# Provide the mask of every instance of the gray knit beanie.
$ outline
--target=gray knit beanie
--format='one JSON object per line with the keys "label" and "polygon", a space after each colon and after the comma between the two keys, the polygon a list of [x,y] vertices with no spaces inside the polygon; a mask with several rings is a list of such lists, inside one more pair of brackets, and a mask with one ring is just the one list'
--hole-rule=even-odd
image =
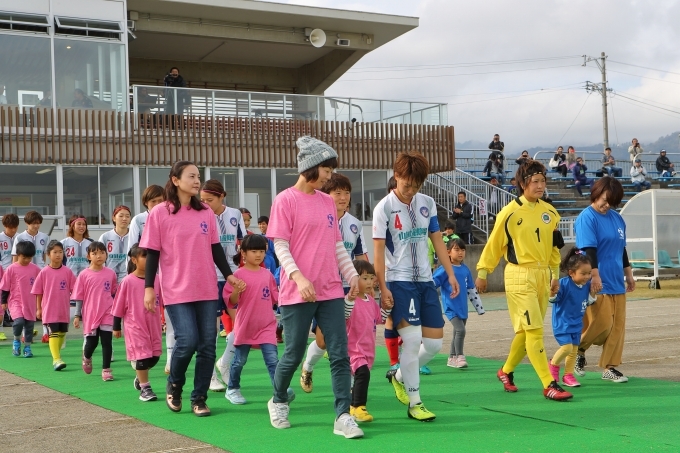
{"label": "gray knit beanie", "polygon": [[309,136],[302,136],[295,142],[300,151],[297,156],[298,166],[298,172],[301,173],[320,164],[325,161],[334,158],[338,158],[338,154],[334,149],[324,142]]}

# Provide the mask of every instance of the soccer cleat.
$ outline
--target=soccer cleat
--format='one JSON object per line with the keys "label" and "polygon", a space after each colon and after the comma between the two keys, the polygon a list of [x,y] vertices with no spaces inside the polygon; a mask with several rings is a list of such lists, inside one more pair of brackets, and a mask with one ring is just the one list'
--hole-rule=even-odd
{"label": "soccer cleat", "polygon": [[458,367],[461,368],[467,368],[468,366],[468,364],[464,355],[459,355],[458,358]]}
{"label": "soccer cleat", "polygon": [[223,329],[219,332],[219,336],[222,338],[225,338],[227,335],[226,331]]}
{"label": "soccer cleat", "polygon": [[548,387],[544,389],[543,393],[545,398],[556,401],[565,401],[570,399],[574,396],[572,394],[566,391],[559,386],[556,381],[552,381]]}
{"label": "soccer cleat", "polygon": [[21,342],[18,340],[13,340],[12,353],[13,355],[18,357],[19,356],[21,355]]}
{"label": "soccer cleat", "polygon": [[350,406],[350,415],[355,418],[356,422],[372,422],[374,418],[371,414],[367,412],[366,406],[360,406],[356,407]]}
{"label": "soccer cleat", "polygon": [[395,375],[397,370],[389,370],[386,376],[388,380],[393,386],[395,391],[395,395],[400,402],[405,405],[409,404],[408,396],[403,383],[399,382]]}
{"label": "soccer cleat", "polygon": [[26,345],[24,348],[23,357],[26,358],[32,358],[33,356],[32,350],[30,345]]}
{"label": "soccer cleat", "polygon": [[418,403],[412,407],[409,407],[407,413],[408,417],[422,422],[428,422],[432,421],[436,418],[435,414],[426,409],[422,403]]}
{"label": "soccer cleat", "polygon": [[578,354],[576,358],[575,370],[574,370],[577,375],[581,376],[585,376],[586,373],[584,368],[587,364],[586,360],[585,355]]}
{"label": "soccer cleat", "polygon": [[140,382],[138,378],[139,377],[135,377],[133,381],[133,386],[137,391],[141,391],[142,389],[141,384],[140,386]]}
{"label": "soccer cleat", "polygon": [[342,413],[336,420],[334,424],[334,428],[333,433],[337,435],[341,435],[349,439],[360,438],[364,436],[363,432],[358,426],[355,419],[348,413]]}
{"label": "soccer cleat", "polygon": [[139,400],[140,400],[144,402],[155,401],[157,400],[157,396],[153,391],[150,386],[149,386],[142,388],[140,393]]}
{"label": "soccer cleat", "polygon": [[447,361],[447,367],[455,368],[459,368],[458,363],[458,357],[456,356],[450,356]]}
{"label": "soccer cleat", "polygon": [[222,382],[226,387],[228,385],[230,377],[230,366],[222,364],[222,358],[220,357],[216,362],[215,367],[218,373],[218,377]]}
{"label": "soccer cleat", "polygon": [[4,332],[0,332],[0,341],[6,341],[7,339],[7,338]]}
{"label": "soccer cleat", "polygon": [[49,335],[47,334],[43,334],[41,341],[43,343],[49,343]]}
{"label": "soccer cleat", "polygon": [[174,412],[180,412],[182,408],[182,388],[175,386],[168,382],[166,386],[166,403],[169,409]]}
{"label": "soccer cleat", "polygon": [[305,393],[311,393],[313,390],[313,382],[312,378],[313,372],[306,371],[303,366],[300,378],[300,384],[302,388]]}
{"label": "soccer cleat", "polygon": [[398,363],[395,364],[390,366],[389,370],[398,370],[400,368],[400,364]]}
{"label": "soccer cleat", "polygon": [[227,390],[225,393],[225,398],[233,404],[236,405],[241,405],[246,404],[247,400],[242,396],[240,389],[230,389],[232,390]]}
{"label": "soccer cleat", "polygon": [[419,372],[420,374],[425,375],[431,375],[432,373],[432,372],[428,366],[424,365],[420,367]]}
{"label": "soccer cleat", "polygon": [[211,412],[205,401],[205,397],[198,397],[197,399],[191,402],[192,413],[193,412],[195,416],[199,417],[203,417],[210,416]]}
{"label": "soccer cleat", "polygon": [[563,384],[569,387],[580,387],[580,384],[572,373],[565,373],[562,379]]}
{"label": "soccer cleat", "polygon": [[518,390],[514,383],[514,372],[505,373],[501,367],[497,373],[497,377],[503,384],[505,392],[517,392]]}
{"label": "soccer cleat", "polygon": [[222,392],[226,390],[226,386],[217,378],[216,374],[213,373],[210,384],[209,389],[210,391],[217,392]]}
{"label": "soccer cleat", "polygon": [[88,359],[84,357],[82,359],[82,368],[85,373],[89,375],[92,371],[92,362],[91,358],[89,359]]}
{"label": "soccer cleat", "polygon": [[290,423],[288,419],[289,409],[288,404],[284,403],[274,403],[272,398],[268,401],[267,405],[270,417],[270,422],[272,426],[278,429],[283,429],[290,428]]}
{"label": "soccer cleat", "polygon": [[112,372],[113,371],[109,368],[107,368],[102,370],[102,380],[105,381],[113,381],[114,379]]}
{"label": "soccer cleat", "polygon": [[61,359],[57,359],[59,360],[54,361],[53,366],[54,371],[59,371],[63,370],[67,366],[65,362],[64,363]]}
{"label": "soccer cleat", "polygon": [[550,373],[552,377],[555,382],[559,382],[560,378],[559,379],[560,371],[560,365],[553,365],[550,359],[548,361],[548,366]]}
{"label": "soccer cleat", "polygon": [[627,377],[617,370],[612,367],[605,370],[602,375],[602,380],[609,380],[616,383],[624,383],[628,381]]}

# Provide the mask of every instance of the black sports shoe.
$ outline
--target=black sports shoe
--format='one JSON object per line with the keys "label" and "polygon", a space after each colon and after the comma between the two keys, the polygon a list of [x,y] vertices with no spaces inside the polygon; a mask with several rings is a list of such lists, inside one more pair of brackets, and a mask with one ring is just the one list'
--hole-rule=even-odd
{"label": "black sports shoe", "polygon": [[576,358],[575,370],[573,371],[580,376],[585,376],[586,373],[584,368],[587,364],[586,360],[585,355],[578,354]]}
{"label": "black sports shoe", "polygon": [[182,388],[175,386],[168,382],[166,386],[166,403],[169,409],[174,412],[180,412],[182,407]]}
{"label": "black sports shoe", "polygon": [[140,382],[138,378],[138,377],[135,376],[133,383],[134,388],[138,391],[140,391],[142,390]]}
{"label": "black sports shoe", "polygon": [[148,386],[143,388],[142,387],[139,398],[142,401],[146,402],[151,401],[155,401],[157,400],[157,396],[153,391],[150,386]]}
{"label": "black sports shoe", "polygon": [[211,412],[206,404],[205,399],[206,398],[200,397],[195,400],[191,402],[192,412],[198,417],[210,416]]}

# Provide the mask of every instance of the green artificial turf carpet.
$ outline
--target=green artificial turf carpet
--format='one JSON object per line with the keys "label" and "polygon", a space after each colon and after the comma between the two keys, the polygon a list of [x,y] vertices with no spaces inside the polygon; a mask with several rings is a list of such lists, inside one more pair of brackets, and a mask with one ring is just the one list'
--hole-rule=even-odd
{"label": "green artificial turf carpet", "polygon": [[[437,415],[436,422],[420,423],[406,417],[406,408],[397,401],[384,375],[388,365],[385,349],[379,346],[370,388],[368,409],[375,418],[374,422],[362,425],[366,436],[360,440],[348,440],[332,434],[334,415],[328,362],[323,359],[315,368],[313,393],[307,395],[299,388],[299,373],[291,384],[298,397],[291,405],[291,430],[277,430],[270,426],[266,404],[271,395],[271,385],[259,350],[252,350],[242,376],[242,392],[249,402],[242,406],[231,405],[221,393],[210,393],[209,403],[213,416],[199,419],[190,412],[189,395],[192,381],[190,377],[186,386],[183,412],[179,414],[169,412],[164,401],[165,376],[163,370],[164,357],[151,374],[151,384],[160,397],[158,402],[142,403],[132,385],[134,372],[123,358],[123,341],[118,339],[113,345],[118,359],[113,365],[115,381],[102,382],[98,365],[89,377],[80,368],[78,341],[69,341],[63,357],[69,366],[62,372],[53,372],[47,344],[34,345],[34,359],[15,358],[11,354],[11,341],[0,343],[0,368],[53,389],[97,405],[236,453],[262,452],[281,453],[324,452],[390,452],[407,451],[432,453],[456,451],[475,452],[511,452],[614,451],[618,452],[661,451],[680,451],[680,383],[633,378],[625,385],[602,381],[598,373],[592,372],[580,380],[584,386],[573,390],[575,397],[572,401],[560,403],[543,399],[540,382],[529,365],[519,365],[514,378],[521,391],[515,394],[505,393],[495,376],[500,362],[469,357],[470,367],[464,371],[445,367],[446,356],[438,355],[430,365],[433,375],[421,377],[421,395],[427,407]],[[93,358],[94,365],[100,364],[100,349]]]}

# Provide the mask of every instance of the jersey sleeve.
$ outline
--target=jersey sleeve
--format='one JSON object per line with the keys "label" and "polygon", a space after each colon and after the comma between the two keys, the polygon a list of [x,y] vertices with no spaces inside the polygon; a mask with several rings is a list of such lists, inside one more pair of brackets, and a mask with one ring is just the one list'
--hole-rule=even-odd
{"label": "jersey sleeve", "polygon": [[8,267],[4,274],[2,279],[0,279],[0,290],[5,291],[10,291],[11,282],[13,271],[12,266]]}
{"label": "jersey sleeve", "polygon": [[161,221],[162,209],[167,209],[165,202],[163,204],[156,206],[149,214],[140,242],[140,247],[160,251],[162,238],[161,231]]}
{"label": "jersey sleeve", "polygon": [[130,227],[128,235],[128,243],[127,252],[129,252],[134,244],[141,240],[140,235],[139,221],[137,216],[135,216],[132,221]]}
{"label": "jersey sleeve", "polygon": [[597,224],[596,219],[592,214],[589,209],[586,209],[578,216],[575,222],[576,246],[580,249],[588,247],[597,247],[598,243],[597,238]]}
{"label": "jersey sleeve", "polygon": [[282,239],[286,241],[290,241],[292,235],[294,210],[289,201],[289,196],[286,190],[275,198],[271,210],[270,221],[267,233],[267,237],[273,240],[276,239]]}
{"label": "jersey sleeve", "polygon": [[240,241],[244,238],[246,234],[246,230],[244,222],[243,217],[240,211],[237,210],[238,214],[237,221],[238,228],[237,226],[237,240]]}
{"label": "jersey sleeve", "polygon": [[72,294],[75,287],[76,279],[75,274],[74,276],[73,272],[68,272],[67,275],[68,275],[67,280],[68,278],[68,286],[69,294]]}
{"label": "jersey sleeve", "polygon": [[85,277],[86,273],[81,273],[76,279],[73,290],[71,296],[71,300],[76,300],[83,301],[84,295]]}
{"label": "jersey sleeve", "polygon": [[440,228],[437,215],[437,210],[435,202],[432,198],[428,197],[428,204],[429,204],[428,208],[430,217],[428,229],[429,233],[439,232]]}
{"label": "jersey sleeve", "polygon": [[207,222],[209,226],[208,228],[208,232],[210,239],[210,244],[220,244],[220,240],[219,235],[217,229],[217,222],[214,215],[212,210],[206,205],[204,205],[211,215],[212,219]]}
{"label": "jersey sleeve", "polygon": [[389,218],[385,211],[386,202],[386,198],[383,198],[376,206],[374,210],[373,219],[373,239],[386,239],[388,234],[389,226]]}
{"label": "jersey sleeve", "polygon": [[366,245],[364,239],[362,226],[359,222],[358,228],[359,228],[358,234],[356,240],[356,245],[352,253],[354,257],[367,254]]}
{"label": "jersey sleeve", "polygon": [[44,294],[44,277],[42,269],[35,280],[31,290],[31,294],[36,295],[40,295]]}
{"label": "jersey sleeve", "polygon": [[495,222],[494,227],[484,248],[476,267],[480,278],[486,278],[486,275],[493,272],[493,271],[499,263],[501,258],[507,252],[508,241],[505,228],[505,224],[509,216],[514,212],[506,207],[499,214]]}
{"label": "jersey sleeve", "polygon": [[111,271],[112,275],[111,284],[111,295],[114,297],[118,289],[117,276],[115,272]]}
{"label": "jersey sleeve", "polygon": [[440,266],[434,271],[433,276],[433,280],[436,287],[441,287],[448,281],[448,277],[445,270],[443,266]]}
{"label": "jersey sleeve", "polygon": [[114,298],[112,310],[112,316],[120,318],[124,318],[126,311],[126,307],[124,294],[126,291],[127,282],[124,279],[121,283],[120,287],[116,294]]}
{"label": "jersey sleeve", "polygon": [[[553,245],[549,261],[549,265],[552,273],[552,279],[559,279],[559,269],[561,261],[561,256],[560,249],[556,246]],[[559,226],[560,218],[559,214],[556,214],[555,223],[555,230],[557,231]]]}
{"label": "jersey sleeve", "polygon": [[16,256],[16,248],[19,241],[19,237],[17,237],[14,241],[13,246],[12,244],[11,254],[12,256]]}

